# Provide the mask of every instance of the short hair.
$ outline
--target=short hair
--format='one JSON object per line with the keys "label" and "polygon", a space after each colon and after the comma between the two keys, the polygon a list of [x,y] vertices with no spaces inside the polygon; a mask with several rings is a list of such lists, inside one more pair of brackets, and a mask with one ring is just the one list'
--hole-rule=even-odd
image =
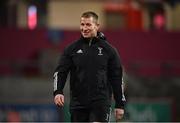
{"label": "short hair", "polygon": [[85,12],[80,16],[86,18],[93,17],[97,22],[98,20],[98,16],[95,12],[91,11],[86,11],[88,12]]}

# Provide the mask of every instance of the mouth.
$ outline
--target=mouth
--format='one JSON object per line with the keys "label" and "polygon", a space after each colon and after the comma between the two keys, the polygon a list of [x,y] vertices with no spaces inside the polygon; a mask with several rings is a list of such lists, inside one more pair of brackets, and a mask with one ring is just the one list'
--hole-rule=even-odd
{"label": "mouth", "polygon": [[84,36],[89,35],[89,32],[82,32],[82,33]]}
{"label": "mouth", "polygon": [[88,35],[90,33],[83,33],[83,35]]}

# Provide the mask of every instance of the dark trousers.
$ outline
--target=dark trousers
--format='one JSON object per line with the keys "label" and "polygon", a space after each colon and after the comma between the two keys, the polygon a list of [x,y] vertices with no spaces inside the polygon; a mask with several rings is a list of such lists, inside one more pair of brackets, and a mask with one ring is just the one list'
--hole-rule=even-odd
{"label": "dark trousers", "polygon": [[71,109],[71,121],[74,122],[109,122],[110,120],[111,112],[111,108],[108,106],[100,106],[102,105],[98,106],[99,105],[95,106],[94,106],[90,108],[85,108]]}

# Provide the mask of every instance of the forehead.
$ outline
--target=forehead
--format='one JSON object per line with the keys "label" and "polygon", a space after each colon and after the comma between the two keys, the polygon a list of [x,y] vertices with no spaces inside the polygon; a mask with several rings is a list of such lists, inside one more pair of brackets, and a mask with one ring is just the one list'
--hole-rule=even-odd
{"label": "forehead", "polygon": [[94,18],[92,17],[81,17],[80,22],[83,23],[91,23],[95,22]]}

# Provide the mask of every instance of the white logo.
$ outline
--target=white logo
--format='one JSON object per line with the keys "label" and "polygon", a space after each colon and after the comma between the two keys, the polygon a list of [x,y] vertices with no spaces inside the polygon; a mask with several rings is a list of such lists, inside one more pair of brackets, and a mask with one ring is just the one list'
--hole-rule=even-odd
{"label": "white logo", "polygon": [[106,119],[104,120],[109,121],[109,115],[110,114],[106,113]]}
{"label": "white logo", "polygon": [[54,75],[54,91],[58,90],[57,89],[58,76],[58,72],[55,72]]}
{"label": "white logo", "polygon": [[102,53],[102,49],[104,48],[98,47],[99,52],[98,55],[103,55]]}
{"label": "white logo", "polygon": [[82,53],[84,52],[80,49],[75,53]]}

